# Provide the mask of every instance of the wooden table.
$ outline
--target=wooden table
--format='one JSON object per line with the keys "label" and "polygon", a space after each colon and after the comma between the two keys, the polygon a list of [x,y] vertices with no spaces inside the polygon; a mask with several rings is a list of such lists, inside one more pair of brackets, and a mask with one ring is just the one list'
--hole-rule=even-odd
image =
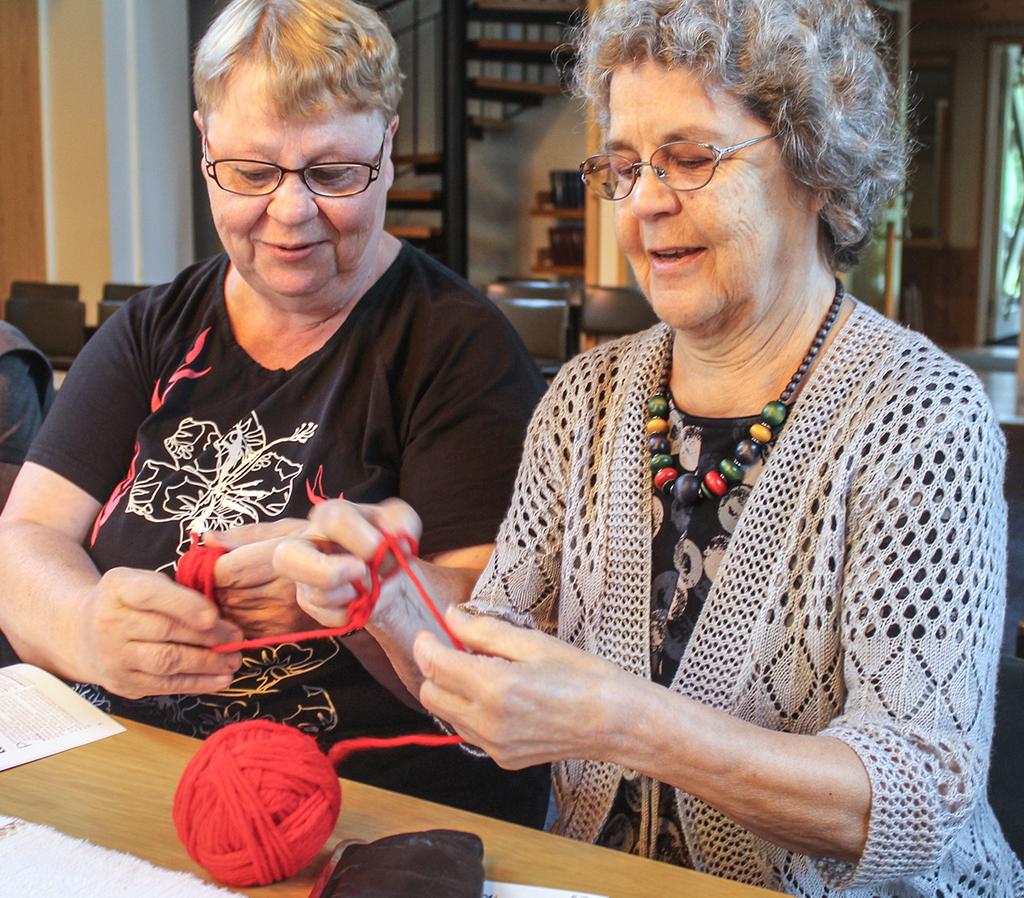
{"label": "wooden table", "polygon": [[[186,854],[174,831],[171,815],[172,796],[184,767],[200,743],[183,736],[123,720],[128,732],[0,773],[0,813],[51,826],[63,832],[115,850],[128,852],[166,868],[186,871],[210,879]],[[631,856],[353,782],[342,781],[342,810],[334,835],[318,858],[298,876],[270,886],[240,891],[252,896],[305,898],[333,846],[342,839],[372,839],[394,833],[442,827],[475,832],[485,845],[485,868],[488,879],[587,891],[616,898],[649,898],[653,896],[700,896],[704,898],[751,898],[777,894]]]}

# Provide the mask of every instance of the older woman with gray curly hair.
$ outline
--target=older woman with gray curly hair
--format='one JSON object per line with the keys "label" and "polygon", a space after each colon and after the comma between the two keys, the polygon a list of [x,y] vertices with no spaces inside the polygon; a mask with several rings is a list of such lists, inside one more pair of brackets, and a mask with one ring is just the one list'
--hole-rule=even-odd
{"label": "older woman with gray curly hair", "polygon": [[[928,343],[847,296],[835,273],[853,265],[870,239],[875,214],[900,185],[907,160],[876,19],[862,0],[634,0],[607,5],[581,30],[576,79],[606,132],[604,149],[581,164],[582,177],[598,196],[614,203],[617,237],[662,324],[581,356],[562,370],[533,417],[513,502],[467,615],[451,610],[448,623],[473,654],[454,651],[413,612],[400,577],[387,589],[369,628],[420,703],[506,767],[554,761],[558,832],[799,896],[1024,895],[1024,877],[985,798],[1005,582],[1004,445],[979,381]],[[298,601],[323,623],[338,624],[383,530],[417,530],[416,515],[402,504],[367,510],[333,502],[313,511],[314,527],[351,553],[322,557],[312,543],[290,542],[276,552],[278,569],[303,582]],[[420,565],[437,595],[444,584]]]}

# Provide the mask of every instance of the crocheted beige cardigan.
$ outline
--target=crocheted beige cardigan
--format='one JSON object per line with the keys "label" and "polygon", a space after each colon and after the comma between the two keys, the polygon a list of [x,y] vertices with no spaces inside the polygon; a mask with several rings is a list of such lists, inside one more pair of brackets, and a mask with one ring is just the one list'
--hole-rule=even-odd
{"label": "crocheted beige cardigan", "polygon": [[[675,791],[684,837],[696,870],[798,895],[929,896],[1024,896],[1024,872],[1005,842],[986,797],[997,663],[1005,602],[1006,506],[1003,498],[1004,440],[978,379],[922,338],[858,304],[809,379],[743,510],[671,689],[763,727],[800,734],[825,734],[850,744],[870,774],[872,800],[866,849],[856,865],[795,854],[753,834],[681,789]],[[672,332],[660,325],[583,355],[563,368],[533,416],[512,505],[499,533],[497,549],[474,594],[472,608],[542,629],[641,677],[650,678],[649,609],[653,503],[644,433],[646,399],[655,391]],[[606,817],[622,776],[634,774],[608,762],[570,761],[553,765],[559,813],[555,831],[592,842]]]}

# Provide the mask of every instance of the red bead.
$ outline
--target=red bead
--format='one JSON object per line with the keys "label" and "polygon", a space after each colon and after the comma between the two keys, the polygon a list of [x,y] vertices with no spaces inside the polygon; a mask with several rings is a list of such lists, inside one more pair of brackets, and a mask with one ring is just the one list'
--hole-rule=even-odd
{"label": "red bead", "polygon": [[728,489],[728,484],[719,472],[714,470],[709,470],[704,478],[704,483],[710,492],[714,495],[718,497],[724,496]]}
{"label": "red bead", "polygon": [[654,484],[656,489],[660,490],[669,482],[675,479],[679,476],[679,472],[675,469],[671,467],[667,467],[657,471],[654,477]]}

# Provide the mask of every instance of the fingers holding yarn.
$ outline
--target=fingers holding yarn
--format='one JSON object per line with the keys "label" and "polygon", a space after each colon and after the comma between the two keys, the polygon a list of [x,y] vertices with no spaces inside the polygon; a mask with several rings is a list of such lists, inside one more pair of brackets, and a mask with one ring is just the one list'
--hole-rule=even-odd
{"label": "fingers holding yarn", "polygon": [[108,570],[85,596],[79,608],[78,628],[85,678],[121,696],[136,698],[147,695],[224,689],[241,660],[237,654],[217,655],[210,647],[239,638],[240,632],[234,624],[221,619],[217,608],[200,593],[178,585],[162,574],[124,568]]}
{"label": "fingers holding yarn", "polygon": [[408,504],[397,499],[390,499],[375,505],[365,505],[339,500],[324,502],[314,507],[310,515],[313,532],[344,550],[368,562],[374,558],[383,542],[385,533],[405,535],[418,541],[422,530],[422,525],[418,516]]}
{"label": "fingers holding yarn", "polygon": [[275,550],[272,562],[276,572],[296,584],[296,600],[302,610],[324,627],[340,627],[348,624],[348,605],[361,595],[369,583],[369,571],[365,562],[349,553],[332,554],[312,539],[293,539],[282,540]]}
{"label": "fingers holding yarn", "polygon": [[208,531],[202,535],[204,544],[217,546],[230,551],[256,543],[279,539],[301,534],[308,529],[308,521],[298,518],[284,518],[275,520],[238,526],[224,531]]}

